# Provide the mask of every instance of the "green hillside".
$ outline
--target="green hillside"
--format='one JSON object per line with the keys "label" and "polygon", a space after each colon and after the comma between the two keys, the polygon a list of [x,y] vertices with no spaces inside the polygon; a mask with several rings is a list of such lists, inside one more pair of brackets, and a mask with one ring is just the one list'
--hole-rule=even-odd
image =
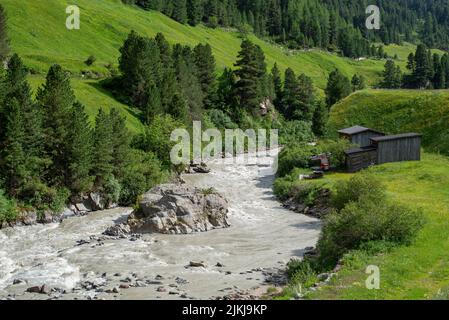
{"label": "green hillside", "polygon": [[449,154],[449,90],[426,91],[414,90],[365,90],[351,95],[333,107],[329,122],[329,132],[334,133],[339,129],[357,124],[370,127],[390,133],[411,132],[418,132],[424,135],[423,143],[427,151]]}
{"label": "green hillside", "polygon": [[[230,67],[235,61],[241,40],[237,32],[220,29],[211,29],[203,26],[193,27],[180,24],[157,12],[147,12],[138,8],[125,5],[119,0],[49,0],[3,0],[2,3],[7,9],[13,49],[21,55],[27,64],[38,72],[44,73],[50,64],[57,63],[76,73],[89,68],[83,63],[90,54],[98,58],[93,70],[106,72],[105,64],[116,63],[119,54],[118,50],[129,32],[133,30],[152,37],[158,32],[163,32],[169,41],[192,45],[202,42],[208,42],[213,48],[219,68]],[[265,52],[269,66],[277,62],[282,69],[291,67],[298,72],[303,72],[312,77],[318,87],[324,88],[327,75],[333,69],[337,67],[349,77],[358,72],[366,76],[369,82],[375,81],[383,67],[384,61],[365,60],[360,62],[319,51],[302,52],[300,53],[287,51],[280,47],[269,44],[253,37],[252,40],[261,46]],[[66,15],[65,10],[69,4],[77,4],[81,11],[81,30],[67,30],[65,26]]]}

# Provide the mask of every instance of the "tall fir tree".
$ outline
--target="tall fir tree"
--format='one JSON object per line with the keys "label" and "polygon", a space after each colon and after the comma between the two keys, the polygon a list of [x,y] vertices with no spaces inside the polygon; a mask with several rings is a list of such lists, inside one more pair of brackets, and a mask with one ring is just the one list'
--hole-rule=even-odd
{"label": "tall fir tree", "polygon": [[187,0],[187,10],[188,22],[191,26],[195,26],[199,24],[201,22],[202,16],[202,5],[201,0]]}
{"label": "tall fir tree", "polygon": [[187,9],[187,5],[186,0],[172,0],[173,6],[173,11],[171,17],[178,22],[185,24],[188,22]]}
{"label": "tall fir tree", "polygon": [[91,177],[93,145],[92,143],[93,138],[88,116],[85,112],[84,106],[80,102],[75,102],[71,111],[71,124],[69,128],[68,139],[68,174],[69,178],[68,181],[71,192],[75,195],[80,195],[90,190],[92,186],[93,178]]}
{"label": "tall fir tree", "polygon": [[282,112],[287,120],[293,120],[296,113],[299,108],[299,84],[296,75],[292,69],[288,68],[285,72],[284,83],[284,87],[282,97]]}
{"label": "tall fir tree", "polygon": [[53,65],[49,70],[46,78],[46,82],[42,87],[38,89],[37,100],[43,115],[43,126],[45,137],[45,149],[46,155],[51,162],[49,169],[46,176],[47,180],[53,185],[63,186],[68,184],[68,140],[71,123],[71,109],[75,101],[74,93],[71,87],[69,75],[58,65]]}
{"label": "tall fir tree", "polygon": [[397,67],[393,60],[388,60],[385,65],[384,68],[383,75],[383,79],[381,85],[384,88],[394,89],[402,87],[401,86],[402,75],[398,65]]}
{"label": "tall fir tree", "polygon": [[112,139],[113,136],[110,118],[107,113],[106,114],[101,107],[96,117],[96,118],[93,140],[92,174],[96,176],[96,186],[102,186],[105,182],[109,180],[113,173],[114,169],[113,162],[114,142]]}
{"label": "tall fir tree", "polygon": [[216,64],[215,59],[213,55],[211,46],[208,44],[198,44],[194,49],[194,59],[197,70],[198,79],[201,85],[201,89],[204,97],[203,103],[206,108],[210,108],[213,107],[216,99],[216,79],[215,72]]}
{"label": "tall fir tree", "polygon": [[429,69],[427,51],[426,47],[422,44],[417,46],[415,57],[415,68],[412,77],[414,84],[415,88],[426,88],[428,85],[428,81]]}
{"label": "tall fir tree", "polygon": [[304,74],[301,74],[298,78],[299,92],[298,90],[299,105],[299,109],[295,115],[295,119],[300,120],[307,121],[311,121],[313,117],[315,98],[313,83],[312,79]]}
{"label": "tall fir tree", "polygon": [[275,63],[271,71],[271,78],[273,82],[274,90],[275,95],[274,104],[278,110],[280,110],[282,102],[282,91],[283,91],[281,74],[279,69],[277,63]]}
{"label": "tall fir tree", "polygon": [[260,91],[260,76],[261,72],[260,70],[261,64],[257,54],[255,45],[247,39],[242,41],[241,47],[236,64],[237,69],[235,72],[238,78],[235,93],[239,99],[239,103],[242,109],[248,110],[254,114],[258,111],[259,103],[261,102]]}
{"label": "tall fir tree", "polygon": [[118,179],[122,179],[124,175],[124,171],[126,167],[130,161],[129,157],[130,151],[130,145],[131,137],[129,132],[126,126],[126,119],[120,113],[116,108],[112,108],[109,115],[109,121],[111,126],[112,132],[111,136],[113,151],[113,155],[112,164],[114,169],[113,172],[114,176]]}
{"label": "tall fir tree", "polygon": [[351,92],[351,85],[349,79],[342,74],[338,69],[336,69],[330,73],[328,80],[327,86],[325,90],[326,98],[326,103],[329,108],[339,101],[348,96]]}

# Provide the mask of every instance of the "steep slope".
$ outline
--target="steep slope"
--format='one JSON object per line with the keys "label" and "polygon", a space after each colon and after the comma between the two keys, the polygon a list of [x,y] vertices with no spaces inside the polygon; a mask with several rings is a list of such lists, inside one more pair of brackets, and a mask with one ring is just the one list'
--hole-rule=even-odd
{"label": "steep slope", "polygon": [[[202,42],[208,42],[213,48],[219,68],[231,67],[235,61],[241,40],[238,33],[232,30],[212,29],[203,26],[193,27],[180,24],[157,12],[148,12],[135,7],[122,4],[121,0],[79,0],[75,1],[63,0],[21,0],[2,0],[2,4],[6,7],[9,18],[9,26],[13,49],[23,57],[28,66],[40,73],[45,72],[52,63],[59,63],[78,75],[81,70],[90,69],[106,73],[105,65],[111,63],[116,65],[119,54],[118,50],[127,34],[132,30],[152,37],[158,32],[163,32],[169,41],[192,45]],[[252,37],[252,39],[262,47],[267,56],[267,61],[270,68],[276,61],[282,69],[291,67],[297,72],[303,72],[312,77],[318,88],[324,88],[328,73],[335,68],[341,69],[348,77],[357,72],[365,75],[369,83],[375,83],[383,67],[384,61],[372,60],[356,61],[316,50],[305,52],[293,52]],[[65,26],[67,16],[65,12],[67,5],[77,4],[81,12],[81,30],[68,30]],[[84,62],[90,55],[94,55],[98,60],[92,68],[87,67]]]}
{"label": "steep slope", "polygon": [[426,91],[416,90],[364,90],[351,95],[333,107],[331,113],[329,123],[329,132],[334,132],[338,129],[357,124],[370,127],[390,133],[396,133],[412,131],[424,134],[423,144],[427,151],[449,154],[449,90]]}

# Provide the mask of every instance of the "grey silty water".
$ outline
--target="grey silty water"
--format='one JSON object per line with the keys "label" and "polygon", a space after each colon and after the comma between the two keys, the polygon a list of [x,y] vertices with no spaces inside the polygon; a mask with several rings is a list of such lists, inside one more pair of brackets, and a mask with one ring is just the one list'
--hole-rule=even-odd
{"label": "grey silty water", "polygon": [[[25,293],[27,288],[38,284],[67,289],[67,294],[52,296],[64,299],[85,299],[89,298],[110,299],[178,299],[182,297],[204,299],[225,295],[232,290],[249,290],[264,285],[263,269],[283,268],[292,257],[301,257],[306,247],[315,245],[319,235],[321,225],[318,220],[286,210],[275,198],[272,191],[274,176],[267,170],[263,173],[264,166],[241,164],[228,165],[216,160],[209,163],[212,173],[186,176],[187,183],[202,187],[213,187],[228,198],[230,206],[230,228],[189,235],[146,235],[136,241],[127,239],[99,241],[78,245],[77,241],[100,235],[109,226],[125,220],[131,209],[121,208],[93,213],[86,216],[68,219],[59,224],[41,225],[0,230],[0,298],[9,296],[18,299],[49,299],[48,295]],[[115,293],[100,292],[123,284],[126,277],[132,283],[137,279],[151,283],[141,287],[134,287]],[[205,261],[207,268],[186,268],[190,261]],[[79,284],[88,281],[95,283],[95,289],[85,287]],[[272,159],[267,157],[264,162],[269,163]],[[216,267],[217,261],[224,267]],[[150,282],[157,277],[159,282]]]}

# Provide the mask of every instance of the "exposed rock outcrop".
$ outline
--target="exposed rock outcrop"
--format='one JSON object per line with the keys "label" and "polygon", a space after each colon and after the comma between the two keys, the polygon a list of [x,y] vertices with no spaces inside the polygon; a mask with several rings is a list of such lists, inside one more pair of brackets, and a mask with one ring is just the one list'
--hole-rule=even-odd
{"label": "exposed rock outcrop", "polygon": [[166,184],[155,187],[143,196],[140,202],[140,207],[128,218],[128,223],[131,228],[132,232],[139,233],[187,234],[197,232],[203,232],[218,228],[225,228],[230,226],[227,220],[228,206],[228,202],[224,197],[212,190],[203,190],[193,187],[185,185]]}

